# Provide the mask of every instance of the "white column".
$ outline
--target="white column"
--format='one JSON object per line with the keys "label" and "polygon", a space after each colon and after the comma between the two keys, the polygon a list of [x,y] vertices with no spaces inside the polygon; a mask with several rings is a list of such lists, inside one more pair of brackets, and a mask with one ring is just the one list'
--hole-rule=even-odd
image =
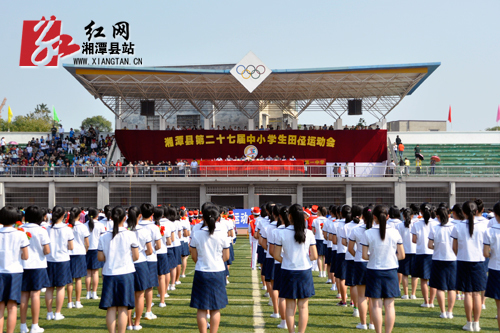
{"label": "white column", "polygon": [[107,182],[98,182],[97,185],[97,206],[102,209],[105,206],[109,204],[109,183]]}
{"label": "white column", "polygon": [[384,118],[380,121],[380,126],[379,124],[380,129],[387,129],[387,120],[388,119]]}
{"label": "white column", "polygon": [[0,183],[0,204],[3,208],[5,205],[5,187],[4,183]]}
{"label": "white column", "polygon": [[296,200],[299,205],[303,206],[303,185],[298,183],[297,188]]}
{"label": "white column", "polygon": [[342,123],[342,119],[340,118],[336,120],[334,125],[334,129],[337,130],[342,130],[343,128]]}
{"label": "white column", "polygon": [[456,183],[454,182],[450,182],[449,185],[449,206],[450,208],[454,206],[456,203]]}
{"label": "white column", "polygon": [[165,130],[166,128],[166,120],[162,117],[160,115],[159,120],[159,130]]}
{"label": "white column", "polygon": [[352,206],[352,185],[350,184],[346,184],[346,204],[350,206]]}
{"label": "white column", "polygon": [[188,207],[191,208],[200,208],[202,204],[209,201],[210,199],[210,198],[206,193],[206,185],[200,185],[200,207]]}
{"label": "white column", "polygon": [[155,184],[151,185],[151,202],[154,206],[158,205],[157,198],[157,186],[158,185]]}
{"label": "white column", "polygon": [[292,118],[292,129],[298,129],[298,118]]}
{"label": "white column", "polygon": [[56,204],[56,195],[55,182],[51,181],[48,185],[48,203],[49,207],[54,207]]}
{"label": "white column", "polygon": [[204,120],[204,124],[203,126],[205,130],[209,130],[210,128],[210,120],[211,119],[207,118],[202,119]]}
{"label": "white column", "polygon": [[248,121],[248,125],[247,129],[250,130],[254,130],[255,126],[254,123],[254,119],[250,119],[249,117]]}

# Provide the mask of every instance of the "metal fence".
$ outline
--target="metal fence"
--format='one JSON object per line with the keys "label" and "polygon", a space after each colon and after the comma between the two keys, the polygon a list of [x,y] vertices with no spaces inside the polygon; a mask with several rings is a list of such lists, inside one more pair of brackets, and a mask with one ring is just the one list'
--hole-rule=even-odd
{"label": "metal fence", "polygon": [[382,166],[362,167],[364,168],[351,167],[348,173],[343,172],[337,173],[333,172],[333,166],[311,166],[307,165],[301,166],[279,166],[275,165],[265,166],[229,166],[200,166],[196,168],[172,166],[124,166],[120,167],[108,166],[73,166],[69,167],[59,166],[49,167],[43,166],[39,167],[31,166],[11,166],[0,168],[0,177],[343,177],[368,178],[377,177],[489,177],[500,177],[500,166],[447,166],[397,167],[393,168]]}

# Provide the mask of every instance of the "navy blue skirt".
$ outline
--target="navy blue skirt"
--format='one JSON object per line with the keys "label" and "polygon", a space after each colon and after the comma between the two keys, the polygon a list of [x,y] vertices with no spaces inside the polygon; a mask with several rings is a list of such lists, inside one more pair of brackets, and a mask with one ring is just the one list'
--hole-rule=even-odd
{"label": "navy blue skirt", "polygon": [[[157,254],[157,268],[156,272],[158,276],[164,275],[170,273],[170,268],[171,268],[169,264],[171,256],[173,258],[173,254],[169,257],[167,252],[166,254]],[[170,248],[169,252],[172,252]]]}
{"label": "navy blue skirt", "polygon": [[263,264],[265,260],[265,255],[264,250],[262,246],[258,245],[257,250],[257,260],[258,264]]}
{"label": "navy blue skirt", "polygon": [[181,242],[181,256],[183,257],[188,256],[190,255],[188,242]]}
{"label": "navy blue skirt", "polygon": [[230,253],[230,257],[229,261],[232,262],[228,265],[230,265],[234,262],[235,258],[234,248],[232,242],[231,243],[229,249]]}
{"label": "navy blue skirt", "polygon": [[456,289],[463,292],[473,292],[484,291],[486,288],[486,283],[487,279],[486,275],[484,271],[484,262],[475,262],[457,261],[457,268]]}
{"label": "navy blue skirt", "polygon": [[332,248],[328,248],[327,246],[325,256],[325,262],[328,266],[329,265],[331,264],[331,260],[332,252],[333,252]]}
{"label": "navy blue skirt", "polygon": [[149,281],[148,285],[152,287],[157,287],[159,286],[158,277],[158,265],[157,261],[148,261],[147,264],[148,264],[149,276]]}
{"label": "navy blue skirt", "polygon": [[46,288],[51,287],[49,279],[46,268],[39,269],[24,269],[22,280],[22,285],[21,290],[26,292],[33,291],[38,291],[42,289],[42,288]]}
{"label": "navy blue skirt", "polygon": [[491,298],[498,300],[500,299],[500,271],[496,270],[489,269],[488,274],[487,285],[486,287],[485,296]]}
{"label": "navy blue skirt", "polygon": [[17,304],[21,304],[21,289],[23,277],[23,273],[0,273],[0,302],[5,302],[5,306],[9,300],[15,301]]}
{"label": "navy blue skirt", "polygon": [[129,310],[134,308],[135,304],[134,287],[134,273],[118,275],[109,276],[103,275],[103,283],[101,299],[99,305],[100,309],[106,310],[111,307],[127,307]]}
{"label": "navy blue skirt", "polygon": [[367,269],[366,281],[366,285],[365,296],[372,298],[393,298],[400,297],[399,281],[398,280],[397,269],[385,270],[379,270]]}
{"label": "navy blue skirt", "polygon": [[169,248],[168,251],[167,255],[168,259],[168,271],[169,271],[177,266],[176,263],[176,257],[174,248]]}
{"label": "navy blue skirt", "polygon": [[274,258],[266,258],[266,260],[263,267],[266,282],[271,282],[269,281],[274,280]]}
{"label": "navy blue skirt", "polygon": [[488,266],[489,266],[490,259],[489,257],[484,259],[486,260],[482,263],[484,263],[484,268],[485,274],[488,274],[489,270]]}
{"label": "navy blue skirt", "polygon": [[71,275],[73,279],[85,277],[87,276],[87,266],[86,255],[70,255],[70,259]]}
{"label": "navy blue skirt", "polygon": [[432,269],[431,276],[429,282],[430,287],[440,290],[445,291],[456,290],[457,265],[457,261],[448,261],[432,260]]}
{"label": "navy blue skirt", "polygon": [[354,260],[346,260],[346,274],[345,285],[348,286],[355,286],[356,284],[354,281],[354,273],[355,267]]}
{"label": "navy blue skirt", "polygon": [[316,239],[316,244],[318,255],[319,256],[324,256],[326,253],[326,244],[323,243],[323,240]]}
{"label": "navy blue skirt", "polygon": [[217,310],[225,308],[228,303],[228,299],[226,289],[226,271],[216,272],[204,272],[195,270],[192,287],[190,307],[202,310]]}
{"label": "navy blue skirt", "polygon": [[429,280],[431,276],[432,264],[432,255],[430,254],[417,254],[416,256],[414,268],[410,275],[413,277],[417,277],[422,279]]}
{"label": "navy blue skirt", "polygon": [[149,277],[149,270],[148,263],[146,262],[143,262],[139,263],[134,263],[135,270],[134,275],[134,291],[143,291],[148,289],[152,287]]}
{"label": "navy blue skirt", "polygon": [[353,281],[354,285],[366,285],[367,266],[367,262],[354,262],[354,274]]}
{"label": "navy blue skirt", "polygon": [[330,266],[330,273],[335,273],[336,269],[336,261],[337,251],[333,250],[332,251]]}
{"label": "navy blue skirt", "polygon": [[345,253],[337,253],[336,257],[336,261],[335,266],[336,264],[335,273],[335,277],[339,279],[344,280],[346,279],[347,269],[347,264],[345,258]]}
{"label": "navy blue skirt", "polygon": [[47,273],[49,278],[50,286],[53,287],[62,287],[68,284],[72,283],[71,268],[70,261],[65,261],[63,262],[47,262]]}
{"label": "navy blue skirt", "polygon": [[179,246],[173,247],[174,251],[174,262],[175,266],[171,268],[175,268],[175,267],[182,264],[182,259],[181,252],[182,250],[180,244]]}
{"label": "navy blue skirt", "polygon": [[412,253],[409,253],[405,254],[405,259],[399,261],[398,273],[403,274],[401,275],[407,276],[412,275],[413,270],[414,270],[416,258],[416,255]]}
{"label": "navy blue skirt", "polygon": [[90,270],[94,270],[99,269],[104,267],[104,262],[102,262],[98,261],[98,250],[88,250],[88,251],[86,255],[86,259],[87,269]]}
{"label": "navy blue skirt", "polygon": [[301,299],[308,298],[315,295],[315,291],[314,286],[312,273],[311,269],[303,270],[288,270],[281,268],[281,280],[282,282],[280,286],[279,297],[287,299]]}
{"label": "navy blue skirt", "polygon": [[274,266],[274,277],[273,290],[280,290],[281,280],[281,263],[275,263]]}

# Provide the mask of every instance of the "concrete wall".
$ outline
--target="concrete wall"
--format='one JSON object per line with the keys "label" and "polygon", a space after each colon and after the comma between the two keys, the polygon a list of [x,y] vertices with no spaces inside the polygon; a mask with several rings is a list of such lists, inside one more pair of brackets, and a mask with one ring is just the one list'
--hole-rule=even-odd
{"label": "concrete wall", "polygon": [[396,137],[398,134],[404,144],[500,144],[500,131],[491,132],[485,131],[483,132],[388,132],[388,136],[391,140],[391,142],[395,142]]}
{"label": "concrete wall", "polygon": [[447,131],[447,126],[446,121],[428,121],[408,120],[406,121],[401,120],[397,121],[387,122],[387,127],[389,131],[404,132],[423,131],[421,132],[428,131]]}

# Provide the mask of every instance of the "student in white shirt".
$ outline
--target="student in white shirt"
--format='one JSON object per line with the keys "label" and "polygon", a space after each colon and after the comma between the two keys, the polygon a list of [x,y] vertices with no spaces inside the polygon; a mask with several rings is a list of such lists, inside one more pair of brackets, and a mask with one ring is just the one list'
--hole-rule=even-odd
{"label": "student in white shirt", "polygon": [[[73,241],[74,237],[73,230],[66,225],[65,221],[70,217],[70,213],[60,206],[55,206],[52,211],[52,225],[47,229],[50,239],[50,252],[47,256],[47,271],[51,286],[47,288],[45,298],[47,309],[47,320],[61,320],[65,318],[61,313],[65,294],[65,286],[72,282],[70,258],[70,252],[74,247]],[[56,313],[52,311],[54,288],[56,288]]]}
{"label": "student in white shirt", "polygon": [[487,229],[487,224],[475,219],[477,210],[477,206],[474,202],[468,201],[461,206],[466,220],[456,224],[451,233],[453,240],[453,250],[457,256],[457,290],[463,291],[465,295],[464,305],[467,322],[463,329],[467,331],[480,331],[479,321],[481,314],[481,308],[482,302],[480,293],[486,289],[486,275],[484,271],[484,264],[483,245],[484,235]]}
{"label": "student in white shirt", "polygon": [[328,243],[327,246],[331,246],[331,251],[329,263],[330,264],[329,275],[331,280],[332,286],[330,290],[334,291],[337,290],[337,283],[335,275],[336,263],[337,247],[336,243],[333,242],[334,232],[338,223],[337,219],[339,216],[337,211],[338,207],[333,204],[330,208],[330,213],[331,217],[327,232]]}
{"label": "student in white shirt", "polygon": [[256,228],[257,220],[260,216],[260,207],[253,207],[251,214],[248,219],[248,224],[249,240],[251,247],[251,269],[253,270],[257,269],[257,249],[259,245],[258,242]]}
{"label": "student in white shirt", "polygon": [[288,218],[291,224],[283,230],[275,241],[274,251],[273,255],[276,260],[282,263],[281,270],[281,279],[286,282],[281,284],[280,289],[279,296],[286,299],[286,322],[290,332],[294,332],[295,322],[295,312],[298,307],[299,315],[298,332],[305,332],[307,327],[308,319],[308,301],[310,297],[315,295],[313,279],[311,270],[312,266],[311,261],[317,260],[318,255],[317,252],[314,235],[307,227],[303,209],[300,205],[294,204],[289,209]]}
{"label": "student in white shirt", "polygon": [[362,258],[368,261],[367,267],[366,288],[365,296],[371,298],[370,303],[370,315],[373,319],[376,333],[382,333],[383,316],[382,307],[385,309],[385,332],[391,332],[394,326],[395,318],[394,298],[400,296],[399,282],[397,274],[398,260],[402,260],[405,255],[402,239],[398,231],[394,228],[387,225],[388,211],[388,207],[381,205],[377,205],[373,210],[373,227],[364,233],[364,238],[361,243],[363,246]]}
{"label": "student in white shirt", "polygon": [[398,207],[394,205],[389,208],[389,217],[390,217],[387,222],[388,224],[389,225],[394,228],[403,221],[400,220],[400,212]]}
{"label": "student in white shirt", "polygon": [[[456,256],[453,250],[453,240],[450,236],[454,226],[448,219],[448,210],[444,207],[439,207],[436,212],[437,218],[440,224],[432,229],[429,234],[429,238],[428,247],[434,250],[433,256],[431,276],[429,281],[429,285],[437,290],[437,298],[441,313],[440,317],[446,319],[453,319],[453,309],[456,297],[456,279],[457,269]],[[445,295],[445,291],[448,291],[448,309],[446,312]]]}
{"label": "student in white shirt", "polygon": [[29,259],[29,251],[28,247],[30,243],[26,233],[16,229],[15,225],[17,221],[21,221],[22,215],[17,208],[10,206],[5,206],[0,211],[0,220],[4,224],[0,231],[0,295],[2,295],[0,302],[0,328],[3,332],[4,320],[4,315],[6,307],[8,312],[7,321],[7,333],[13,333],[16,325],[17,317],[17,305],[21,303],[21,293],[23,270],[23,265],[22,261]]}
{"label": "student in white shirt", "polygon": [[430,279],[432,266],[432,258],[433,250],[428,248],[428,237],[430,230],[439,224],[439,223],[431,218],[431,206],[427,203],[423,203],[420,207],[420,211],[423,217],[412,226],[411,232],[413,236],[412,240],[416,245],[416,257],[414,269],[411,273],[412,277],[417,277],[421,279],[421,290],[424,298],[424,302],[421,307],[433,308],[435,304],[433,304],[436,292],[436,289],[431,287],[429,293],[428,280]]}
{"label": "student in white shirt", "polygon": [[495,299],[497,308],[497,322],[500,331],[500,307],[500,224],[497,222],[500,221],[500,202],[497,202],[493,208],[495,223],[486,231],[484,238],[484,246],[483,251],[484,256],[490,258],[487,283],[485,294],[485,296],[490,298]]}
{"label": "student in white shirt", "polygon": [[[279,314],[281,318],[281,323],[276,327],[283,329],[287,329],[286,318],[286,302],[285,298],[279,297],[279,293],[281,286],[283,282],[281,276],[281,263],[275,259],[274,266],[274,277],[273,290],[278,292],[278,306]],[[276,244],[276,239],[282,236],[280,235],[283,230],[290,225],[288,218],[288,209],[286,206],[276,205],[273,209],[273,214],[277,222],[277,228],[272,231],[272,239],[274,240],[270,247],[271,253],[274,253],[274,248]]]}
{"label": "student in white shirt", "polygon": [[[349,236],[348,252],[354,257],[354,266],[352,282],[356,287],[356,291],[357,299],[356,303],[359,310],[357,313],[360,319],[360,323],[355,327],[358,329],[374,329],[373,320],[371,322],[368,327],[366,319],[368,308],[368,301],[365,295],[366,283],[367,265],[368,261],[362,258],[362,251],[363,247],[361,243],[364,238],[364,233],[372,227],[373,223],[373,213],[372,215],[373,206],[368,206],[362,209],[362,221],[359,222],[357,227],[353,229]],[[357,209],[353,205],[353,212]],[[354,220],[358,217],[354,217]]]}
{"label": "student in white shirt", "polygon": [[268,212],[270,217],[272,217],[272,222],[268,224],[267,228],[261,228],[261,234],[260,241],[266,252],[266,260],[263,267],[264,267],[265,278],[267,290],[271,300],[268,304],[273,306],[273,313],[271,314],[271,318],[279,318],[278,301],[278,291],[273,288],[274,284],[275,264],[275,260],[272,255],[273,253],[275,241],[273,235],[273,231],[277,229],[277,216],[273,214],[273,210],[281,208],[273,204]]}
{"label": "student in white shirt", "polygon": [[42,209],[37,206],[29,206],[25,211],[25,223],[22,227],[25,231],[31,235],[30,244],[28,248],[29,256],[28,260],[22,262],[24,270],[22,282],[21,307],[20,316],[21,322],[20,333],[28,333],[27,323],[26,325],[29,299],[31,298],[32,325],[30,331],[33,333],[43,332],[43,329],[38,326],[40,307],[40,300],[41,290],[50,286],[47,270],[47,264],[46,255],[50,253],[50,239],[46,229],[40,226],[43,219]]}
{"label": "student in white shirt", "polygon": [[347,263],[345,259],[346,255],[347,247],[342,244],[342,237],[344,230],[344,226],[352,221],[351,208],[349,205],[343,205],[340,212],[342,217],[336,224],[333,231],[333,241],[337,246],[336,264],[335,271],[335,275],[337,280],[337,284],[338,292],[341,296],[341,299],[337,305],[343,307],[347,307],[347,288],[345,284],[347,269]]}
{"label": "student in white shirt", "polygon": [[175,222],[176,212],[172,207],[168,207],[164,206],[163,209],[164,215],[160,222],[161,226],[165,226],[165,234],[163,237],[165,248],[167,254],[168,260],[168,268],[167,272],[165,276],[166,290],[171,291],[175,291],[176,289],[175,284],[177,268],[177,263],[176,252],[175,248],[179,242],[177,239],[179,235],[178,234],[177,226]]}
{"label": "student in white shirt", "polygon": [[[173,279],[171,283],[171,290],[175,290],[175,285],[181,284],[180,278],[182,265],[182,241],[181,243],[183,229],[182,224],[180,220],[180,216],[177,211],[177,210],[172,208],[175,228],[175,239],[173,242],[174,257],[175,259],[174,264],[176,264],[176,268],[175,275],[171,278]],[[173,289],[172,288],[173,284]]]}
{"label": "student in white shirt", "polygon": [[103,267],[103,263],[98,261],[97,255],[98,251],[97,250],[99,239],[106,231],[104,224],[100,223],[96,220],[98,217],[98,211],[94,208],[89,208],[88,213],[88,222],[85,223],[89,232],[89,247],[86,255],[87,271],[86,284],[87,294],[86,299],[100,299],[97,295],[97,290],[99,282],[99,269]]}
{"label": "student in white shirt", "polygon": [[185,278],[186,276],[185,274],[187,266],[187,261],[189,254],[189,238],[191,229],[189,219],[185,210],[180,210],[179,215],[180,213],[180,220],[182,228],[181,246],[182,252],[181,250],[182,264],[180,278]]}
{"label": "student in white shirt", "polygon": [[80,218],[81,210],[75,206],[70,209],[70,217],[67,225],[73,229],[74,241],[73,243],[74,247],[70,254],[71,275],[75,283],[76,303],[72,302],[73,283],[67,284],[68,308],[84,308],[81,303],[82,283],[82,277],[87,277],[87,271],[86,254],[89,247],[89,239],[90,233],[88,228],[85,224],[80,222]]}
{"label": "student in white shirt", "polygon": [[[484,210],[484,204],[482,200],[480,199],[475,199],[474,201],[476,204],[478,208],[475,218],[477,220],[481,223],[485,223],[488,227],[489,229],[489,220],[485,217],[483,216]],[[484,266],[485,275],[487,275],[488,271],[488,267],[490,258],[485,258],[485,261],[483,262]],[[484,310],[486,309],[484,291],[481,292],[482,304],[482,309]]]}
{"label": "student in white shirt", "polygon": [[411,281],[411,295],[409,295],[409,277],[414,269],[416,253],[416,244],[412,242],[413,236],[411,230],[414,223],[418,221],[418,207],[413,204],[408,208],[402,210],[403,221],[395,226],[402,238],[405,251],[405,258],[399,261],[398,274],[399,281],[402,281],[404,295],[400,298],[405,299],[417,299],[416,294],[418,278],[412,276]]}
{"label": "student in white shirt", "polygon": [[144,299],[145,291],[152,288],[149,277],[149,268],[147,262],[147,256],[153,253],[151,234],[148,229],[141,226],[138,223],[141,217],[139,208],[135,206],[131,206],[128,210],[128,216],[127,223],[130,230],[136,235],[139,253],[139,259],[134,262],[135,273],[134,274],[135,308],[135,318],[132,322],[132,310],[128,310],[128,323],[127,330],[138,330],[142,329],[140,322],[144,308]]}
{"label": "student in white shirt", "polygon": [[324,242],[324,237],[323,230],[324,226],[327,221],[326,216],[325,218],[326,212],[326,208],[318,205],[317,210],[317,217],[313,220],[312,225],[312,230],[315,235],[316,243],[318,254],[317,264],[319,269],[319,277],[327,277],[325,263],[326,245]]}
{"label": "student in white shirt", "polygon": [[152,311],[153,287],[159,287],[157,256],[156,251],[160,250],[162,246],[162,236],[159,228],[153,221],[153,214],[154,206],[150,203],[143,203],[140,207],[142,218],[139,224],[150,232],[153,244],[153,253],[147,256],[147,261],[149,272],[149,284],[152,288],[148,288],[145,292],[146,308],[146,312],[143,319],[149,320],[153,320],[157,318]]}
{"label": "student in white shirt", "polygon": [[156,251],[157,261],[158,289],[158,296],[160,299],[159,307],[166,307],[165,298],[170,296],[166,293],[167,287],[169,291],[170,270],[172,265],[171,235],[172,233],[171,224],[164,216],[164,211],[162,207],[153,207],[153,218],[155,225],[159,228],[161,236],[162,244],[161,248]]}
{"label": "student in white shirt", "polygon": [[99,308],[107,311],[106,320],[107,328],[110,333],[124,333],[126,329],[129,309],[133,309],[135,305],[134,294],[134,271],[135,273],[134,261],[139,260],[139,247],[136,235],[124,227],[127,216],[125,211],[121,206],[113,208],[111,215],[113,222],[113,230],[106,233],[99,239],[98,252],[98,259],[105,263],[102,270],[103,280],[102,296],[100,301]]}
{"label": "student in white shirt", "polygon": [[[269,215],[267,211],[267,206],[273,205],[273,202],[268,202],[261,206],[261,217],[257,223],[256,233],[258,237],[259,244],[258,253],[258,263],[261,264],[261,280],[263,285],[262,290],[267,290],[266,283],[265,278],[265,273],[264,266],[266,259],[266,249],[261,246],[261,231],[268,226],[270,222]],[[266,297],[270,297],[267,291],[264,295]]]}
{"label": "student in white shirt", "polygon": [[212,204],[207,204],[202,208],[203,220],[203,224],[199,230],[192,234],[190,246],[192,259],[195,263],[195,272],[192,287],[190,307],[197,308],[197,320],[198,328],[201,333],[207,332],[207,311],[210,310],[210,332],[217,333],[220,322],[220,310],[226,307],[228,303],[225,280],[226,278],[226,269],[224,264],[229,258],[229,242],[227,236],[227,229],[217,222],[220,218],[219,210]]}

